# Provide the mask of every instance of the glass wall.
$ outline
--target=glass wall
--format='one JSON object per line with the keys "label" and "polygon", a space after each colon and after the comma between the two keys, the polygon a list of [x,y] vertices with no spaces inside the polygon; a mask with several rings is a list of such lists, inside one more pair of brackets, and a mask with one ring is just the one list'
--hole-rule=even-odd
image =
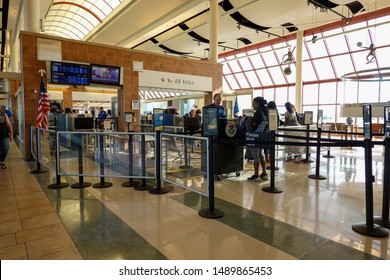
{"label": "glass wall", "polygon": [[[345,117],[340,117],[340,105],[344,103],[361,103],[384,102],[390,100],[390,82],[377,77],[387,76],[382,69],[390,66],[390,35],[390,15],[378,18],[374,18],[360,22],[351,22],[347,25],[343,22],[322,27],[321,30],[306,31],[303,41],[303,57],[302,78],[303,82],[302,97],[302,111],[312,111],[316,114],[318,109],[324,110],[324,122],[345,122]],[[280,112],[285,112],[284,103],[288,101],[295,103],[295,90],[296,70],[294,62],[290,64],[291,74],[287,75],[284,70],[289,66],[285,59],[289,50],[295,54],[296,38],[291,39],[280,42],[282,40],[271,40],[268,46],[255,46],[250,50],[220,58],[220,62],[224,64],[223,88],[226,93],[237,90],[254,89],[254,97],[262,96],[269,101],[274,99]],[[358,73],[372,69],[376,70],[376,74],[372,76],[371,81],[358,82],[345,84],[341,78],[347,73]],[[314,42],[313,35],[318,36]],[[369,48],[373,43],[373,48]]]}

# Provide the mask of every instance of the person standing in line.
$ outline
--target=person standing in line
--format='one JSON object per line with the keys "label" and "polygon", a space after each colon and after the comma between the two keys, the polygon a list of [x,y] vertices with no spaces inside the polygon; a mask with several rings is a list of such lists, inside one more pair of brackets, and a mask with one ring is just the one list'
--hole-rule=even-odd
{"label": "person standing in line", "polygon": [[202,122],[202,117],[201,113],[202,113],[200,109],[197,109],[195,112],[195,117],[198,121],[200,127]]}
{"label": "person standing in line", "polygon": [[99,110],[99,112],[97,120],[98,128],[102,130],[103,128],[104,130],[104,118],[105,120],[108,116],[107,112],[105,111],[103,107],[100,107]]}
{"label": "person standing in line", "polygon": [[298,119],[297,114],[294,107],[290,102],[286,102],[285,105],[286,110],[288,110],[285,113],[285,120],[284,122],[285,126],[299,126],[299,122]]}
{"label": "person standing in line", "polygon": [[7,167],[5,162],[7,154],[8,154],[9,147],[9,143],[12,141],[13,137],[13,133],[11,123],[9,119],[7,114],[2,110],[0,110],[0,165],[1,169],[5,169]]}
{"label": "person standing in line", "polygon": [[[254,115],[251,121],[250,128],[251,126],[252,131],[258,132],[262,132],[266,130],[267,124],[268,124],[266,114],[267,116],[267,101],[262,97],[257,97],[253,99],[253,107],[255,111]],[[247,179],[250,181],[259,182],[262,180],[267,180],[268,176],[266,172],[265,159],[264,155],[261,148],[249,147],[250,152],[252,156],[254,163],[254,175]],[[259,176],[259,170],[261,164],[262,172]]]}

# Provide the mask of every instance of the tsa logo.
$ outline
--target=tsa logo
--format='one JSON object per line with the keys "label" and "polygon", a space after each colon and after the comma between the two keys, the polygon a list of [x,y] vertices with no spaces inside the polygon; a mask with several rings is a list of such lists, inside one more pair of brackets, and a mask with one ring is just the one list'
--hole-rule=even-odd
{"label": "tsa logo", "polygon": [[229,138],[233,138],[236,135],[237,131],[237,126],[233,123],[228,123],[225,128],[225,132],[226,134]]}

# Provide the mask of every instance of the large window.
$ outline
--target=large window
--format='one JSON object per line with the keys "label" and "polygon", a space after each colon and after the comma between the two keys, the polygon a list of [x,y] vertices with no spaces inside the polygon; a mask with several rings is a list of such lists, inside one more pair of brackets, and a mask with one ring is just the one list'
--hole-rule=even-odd
{"label": "large window", "polygon": [[[390,35],[390,15],[379,18],[373,18],[366,21],[353,21],[346,25],[342,22],[322,27],[322,32],[307,30],[303,39],[302,61],[302,79],[303,83],[302,96],[302,111],[308,110],[316,112],[321,108],[324,112],[324,120],[331,122],[345,122],[345,117],[339,117],[341,103],[366,103],[390,101],[390,81],[380,81],[375,76],[379,77],[383,68],[390,67]],[[283,71],[289,66],[283,63],[288,51],[293,49],[295,54],[296,39],[284,40],[271,40],[269,46],[255,47],[251,50],[219,59],[224,65],[224,91],[231,91],[253,88],[255,94],[261,95],[268,100],[274,100],[283,111],[285,101],[295,102],[295,96],[296,68],[294,63],[290,64],[291,74],[286,75],[287,71]],[[376,71],[372,81],[348,82],[342,81],[342,77],[349,73],[358,73],[372,69]],[[371,60],[369,47],[372,43],[375,57]],[[313,34],[317,36],[313,42]]]}

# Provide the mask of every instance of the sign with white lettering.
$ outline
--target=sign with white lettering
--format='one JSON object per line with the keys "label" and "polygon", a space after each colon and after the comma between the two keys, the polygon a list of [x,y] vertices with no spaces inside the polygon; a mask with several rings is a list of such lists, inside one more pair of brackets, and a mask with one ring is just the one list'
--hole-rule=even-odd
{"label": "sign with white lettering", "polygon": [[167,72],[144,70],[143,72],[139,72],[139,87],[149,87],[156,88],[173,89],[187,90],[198,91],[212,91],[212,78],[210,77],[189,75]]}
{"label": "sign with white lettering", "polygon": [[164,130],[164,109],[156,108],[154,108],[153,111],[153,127],[155,131],[160,131]]}
{"label": "sign with white lettering", "polygon": [[219,121],[218,108],[216,107],[203,107],[202,110],[203,119],[202,128],[203,136],[215,136],[219,135]]}

